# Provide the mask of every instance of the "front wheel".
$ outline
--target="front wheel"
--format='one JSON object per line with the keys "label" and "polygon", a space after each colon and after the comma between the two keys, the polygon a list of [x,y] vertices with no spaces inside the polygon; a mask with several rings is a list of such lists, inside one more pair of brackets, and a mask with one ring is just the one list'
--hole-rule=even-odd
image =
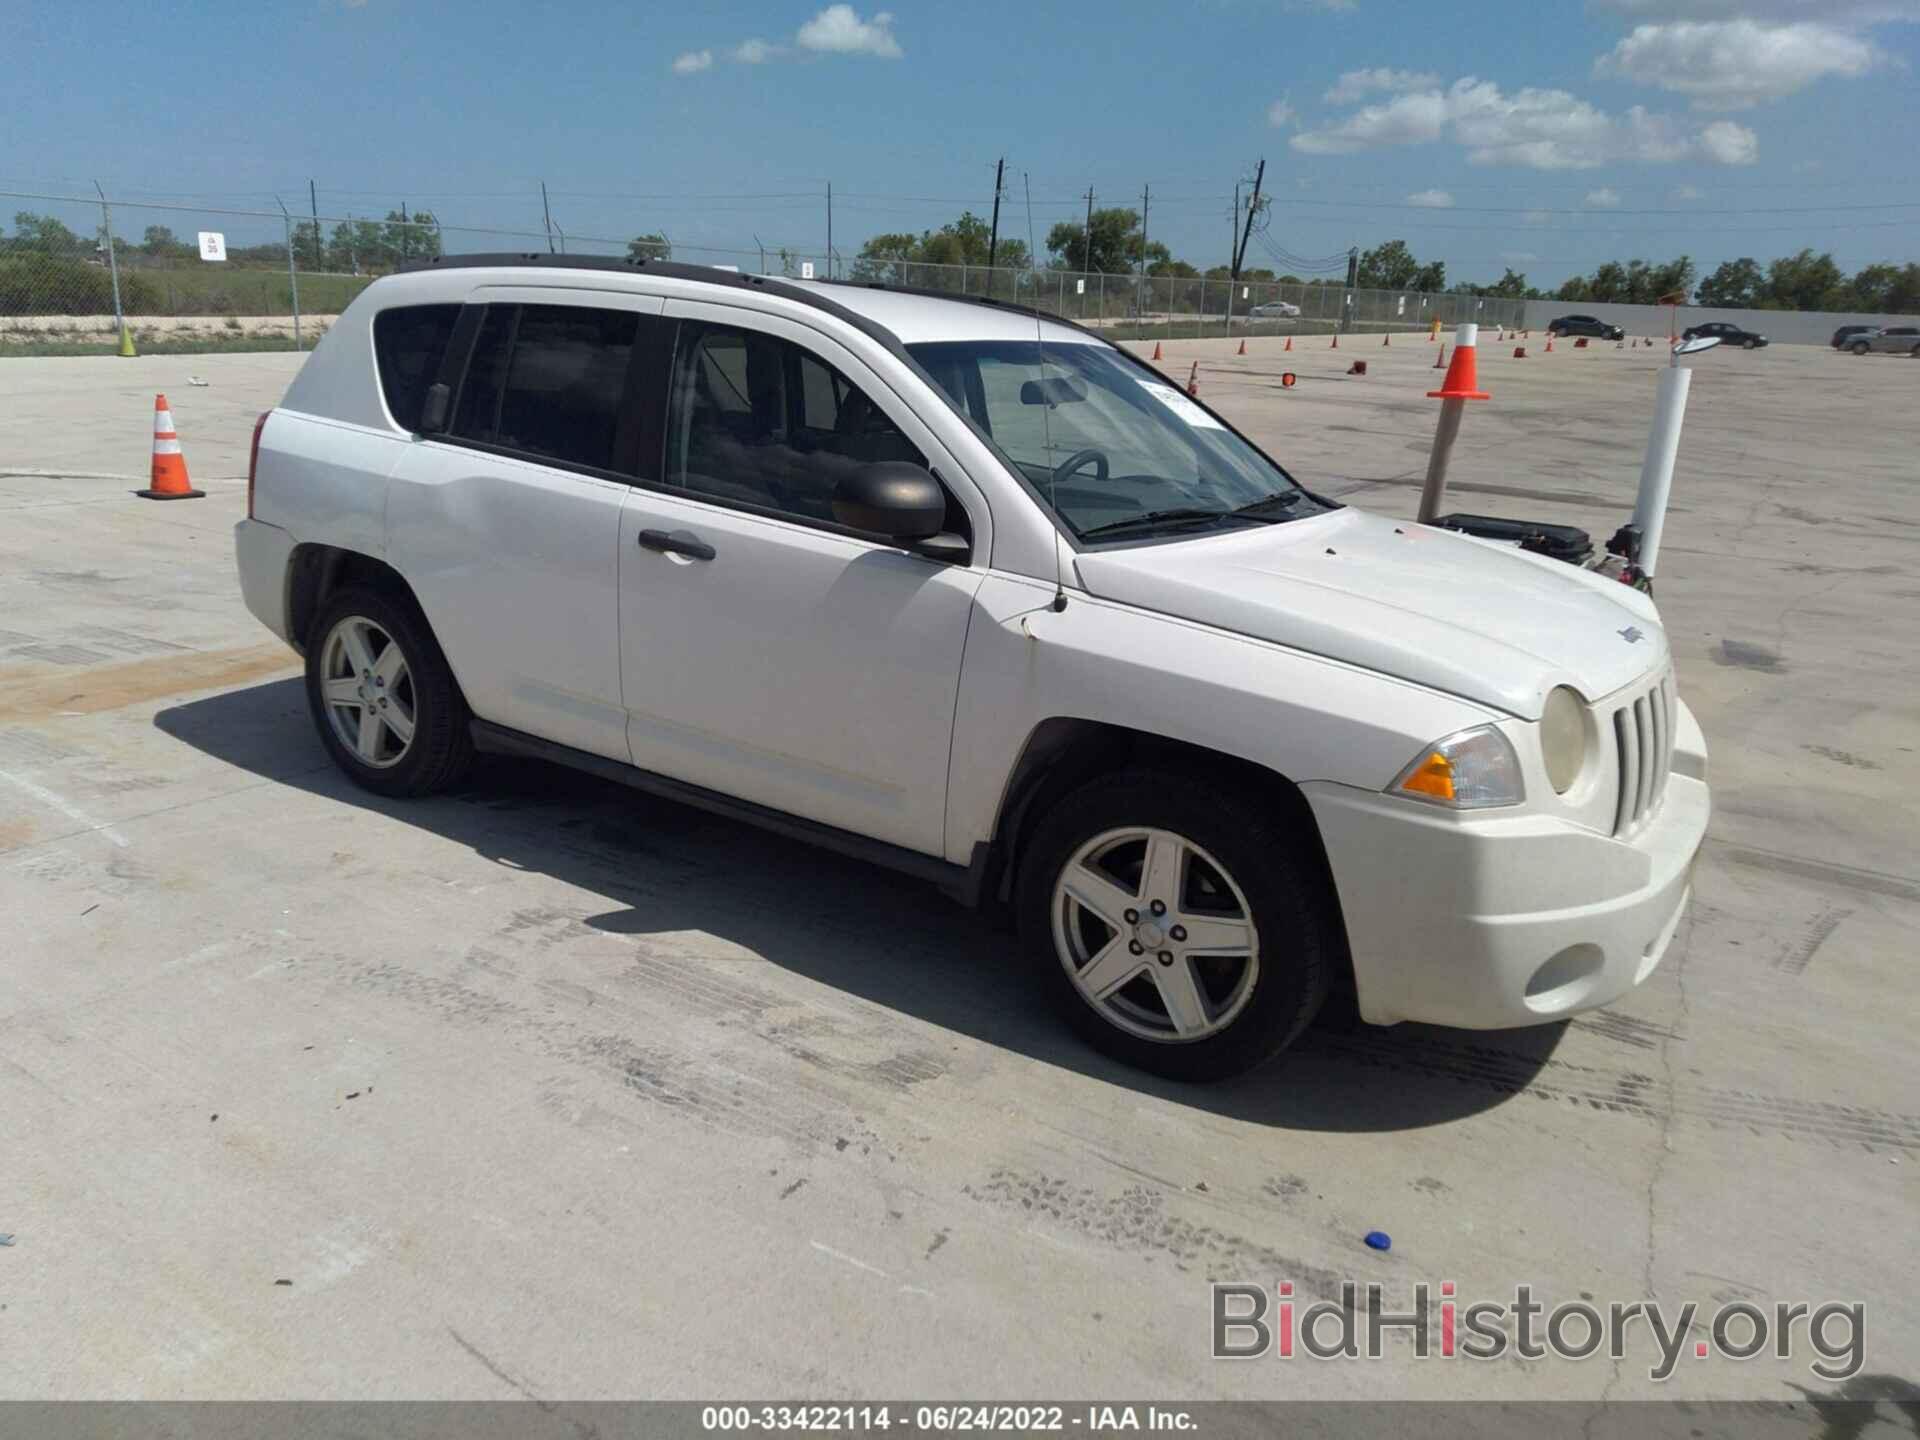
{"label": "front wheel", "polygon": [[1319,851],[1271,809],[1203,778],[1132,770],[1095,780],[1062,800],[1042,819],[1022,865],[1017,899],[1024,939],[1050,999],[1080,1034],[1097,1048],[1131,1065],[1174,1079],[1205,1082],[1232,1076],[1268,1060],[1290,1045],[1320,1009],[1344,947],[1342,928]]}
{"label": "front wheel", "polygon": [[1858,356],[1863,356],[1868,353],[1870,347],[1865,342],[1856,343],[1851,347],[1852,353]]}
{"label": "front wheel", "polygon": [[339,767],[361,787],[388,796],[417,796],[446,787],[465,769],[471,758],[470,716],[449,667],[423,615],[409,601],[378,590],[355,587],[332,596],[314,623],[307,648],[306,683],[310,707],[323,743]]}
{"label": "front wheel", "polygon": [[1743,342],[1743,349],[1752,350],[1758,348],[1758,341],[1749,339]]}

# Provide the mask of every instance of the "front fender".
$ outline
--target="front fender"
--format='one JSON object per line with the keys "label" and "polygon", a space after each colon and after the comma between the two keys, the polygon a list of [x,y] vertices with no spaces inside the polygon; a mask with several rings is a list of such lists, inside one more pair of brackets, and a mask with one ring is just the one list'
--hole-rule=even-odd
{"label": "front fender", "polygon": [[1173,740],[1261,766],[1298,784],[1318,779],[1373,790],[1383,789],[1425,743],[1457,730],[1501,717],[1488,708],[1359,667],[1075,592],[1063,612],[1051,610],[1052,586],[996,573],[980,587],[968,633],[953,730],[945,839],[946,859],[963,864],[994,834],[1011,772],[1036,727],[1050,719],[1087,719]]}

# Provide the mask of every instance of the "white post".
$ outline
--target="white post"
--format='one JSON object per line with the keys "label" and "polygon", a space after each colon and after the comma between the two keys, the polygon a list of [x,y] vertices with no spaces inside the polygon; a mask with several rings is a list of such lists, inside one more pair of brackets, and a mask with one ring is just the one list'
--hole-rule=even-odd
{"label": "white post", "polygon": [[1639,570],[1650,578],[1655,574],[1690,383],[1691,368],[1673,365],[1661,371],[1657,395],[1656,410],[1642,471],[1633,522],[1640,532]]}

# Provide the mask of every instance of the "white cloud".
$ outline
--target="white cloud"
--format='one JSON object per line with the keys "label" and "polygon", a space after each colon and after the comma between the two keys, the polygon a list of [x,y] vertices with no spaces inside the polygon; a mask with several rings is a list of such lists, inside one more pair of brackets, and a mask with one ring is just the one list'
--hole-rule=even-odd
{"label": "white cloud", "polygon": [[1758,140],[1754,131],[1732,121],[1715,121],[1706,126],[1700,136],[1702,149],[1708,157],[1720,163],[1744,165],[1754,163],[1758,156]]}
{"label": "white cloud", "polygon": [[851,4],[839,3],[830,5],[802,25],[796,35],[796,43],[803,49],[829,53],[870,55],[882,58],[900,58],[903,53],[891,31],[893,16],[888,11],[876,12],[870,20],[862,20]]}
{"label": "white cloud", "polygon": [[[1592,8],[1633,17],[1647,16],[1666,21],[1748,18],[1758,20],[1794,21],[1804,19],[1809,9],[1808,0],[1593,0]],[[1913,0],[1823,0],[1819,7],[1821,19],[1834,24],[1867,24],[1885,21],[1920,21],[1920,4]]]}
{"label": "white cloud", "polygon": [[685,75],[697,73],[709,69],[713,63],[713,54],[711,50],[705,49],[683,53],[672,62],[673,73]]}
{"label": "white cloud", "polygon": [[1528,210],[1522,214],[1522,223],[1529,225],[1546,225],[1551,223],[1552,217],[1551,212],[1544,210]]}
{"label": "white cloud", "polygon": [[1688,185],[1681,185],[1674,188],[1670,193],[1670,197],[1673,201],[1680,202],[1697,201],[1704,198],[1703,193],[1695,187]]}
{"label": "white cloud", "polygon": [[748,64],[761,64],[782,54],[784,47],[772,44],[756,37],[743,42],[728,52],[727,58],[737,63]]}
{"label": "white cloud", "polygon": [[1534,252],[1520,251],[1502,251],[1498,257],[1504,261],[1524,263],[1538,261],[1541,257]]}
{"label": "white cloud", "polygon": [[1435,188],[1409,194],[1406,198],[1406,204],[1426,208],[1451,208],[1454,204],[1454,197],[1447,191]]}
{"label": "white cloud", "polygon": [[1587,193],[1583,201],[1587,206],[1595,208],[1616,208],[1622,203],[1619,192],[1610,187],[1603,187]]}
{"label": "white cloud", "polygon": [[1307,154],[1337,154],[1450,139],[1465,148],[1470,163],[1554,170],[1591,168],[1621,162],[1666,163],[1701,157],[1731,164],[1750,163],[1758,153],[1754,133],[1722,120],[1693,132],[1672,116],[1652,114],[1637,105],[1616,116],[1564,90],[1525,88],[1508,94],[1492,82],[1467,77],[1444,90],[1432,88],[1396,95],[1390,100],[1361,107],[1333,125],[1294,134],[1290,147]]}
{"label": "white cloud", "polygon": [[1733,110],[1791,95],[1828,76],[1861,76],[1885,59],[1883,52],[1863,38],[1823,23],[1764,24],[1750,19],[1639,25],[1594,64],[1595,73],[1688,96],[1699,110]]}
{"label": "white cloud", "polygon": [[1271,103],[1267,112],[1267,120],[1270,127],[1283,128],[1295,120],[1297,112],[1285,96]]}
{"label": "white cloud", "polygon": [[1355,102],[1372,93],[1397,93],[1435,88],[1439,82],[1438,75],[1428,72],[1416,72],[1386,68],[1372,68],[1344,72],[1333,88],[1327,91],[1324,98],[1330,103],[1343,104]]}
{"label": "white cloud", "polygon": [[1300,13],[1316,11],[1341,13],[1354,11],[1357,7],[1357,0],[1281,0],[1281,8],[1288,13]]}

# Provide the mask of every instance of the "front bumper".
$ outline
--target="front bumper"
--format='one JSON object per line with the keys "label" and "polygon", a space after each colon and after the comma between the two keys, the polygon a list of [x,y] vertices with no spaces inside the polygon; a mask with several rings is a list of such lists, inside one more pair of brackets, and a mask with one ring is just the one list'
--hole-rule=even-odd
{"label": "front bumper", "polygon": [[1704,748],[1697,725],[1682,705],[1673,765],[1660,811],[1629,838],[1618,839],[1542,815],[1434,811],[1393,797],[1324,782],[1302,786],[1321,831],[1344,912],[1363,1019],[1376,1024],[1418,1021],[1482,1030],[1536,1024],[1607,1004],[1648,977],[1663,958],[1690,896],[1690,873],[1711,813]]}

